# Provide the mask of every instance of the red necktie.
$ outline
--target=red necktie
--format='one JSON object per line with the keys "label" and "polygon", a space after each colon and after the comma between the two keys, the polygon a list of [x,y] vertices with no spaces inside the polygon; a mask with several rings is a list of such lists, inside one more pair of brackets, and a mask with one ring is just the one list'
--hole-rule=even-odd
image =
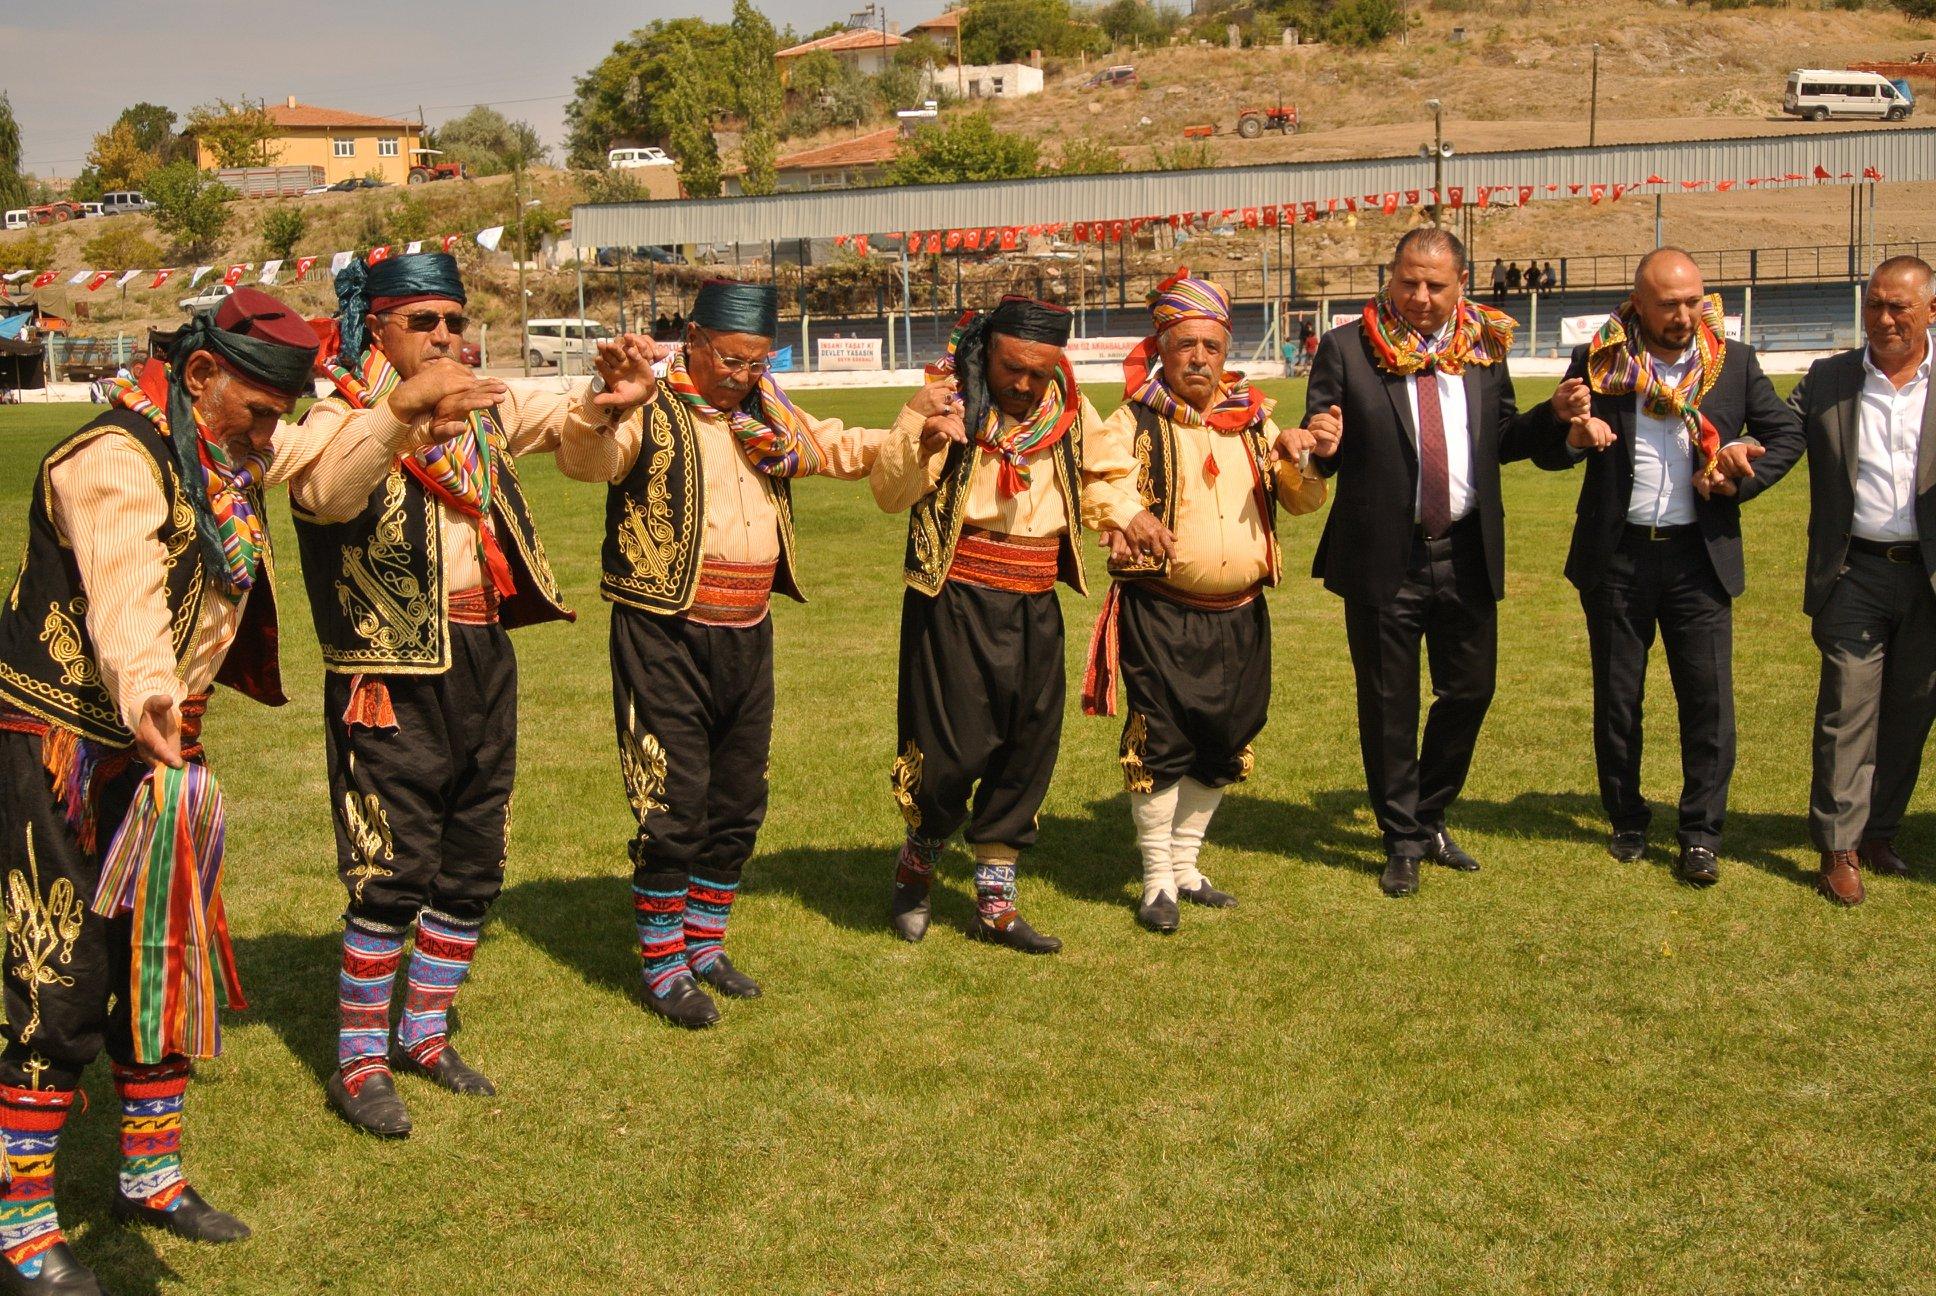
{"label": "red necktie", "polygon": [[1433,538],[1443,537],[1452,523],[1449,474],[1443,417],[1435,370],[1428,368],[1416,377],[1418,416],[1418,446],[1420,465],[1420,495],[1419,520],[1427,536]]}

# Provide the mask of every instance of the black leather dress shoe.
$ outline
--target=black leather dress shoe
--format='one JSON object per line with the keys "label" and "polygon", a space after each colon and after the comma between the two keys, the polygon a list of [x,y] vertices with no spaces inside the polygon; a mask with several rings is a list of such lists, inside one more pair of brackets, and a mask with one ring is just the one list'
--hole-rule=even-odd
{"label": "black leather dress shoe", "polygon": [[63,1240],[42,1253],[42,1266],[38,1275],[29,1279],[4,1260],[0,1260],[0,1284],[10,1296],[106,1296],[94,1274],[74,1254]]}
{"label": "black leather dress shoe", "polygon": [[930,889],[895,883],[890,912],[890,921],[898,936],[910,942],[918,943],[923,939],[928,929],[931,913]]}
{"label": "black leather dress shoe", "polygon": [[1207,878],[1202,880],[1193,888],[1180,888],[1178,894],[1180,899],[1205,907],[1218,908],[1229,908],[1237,906],[1237,899],[1232,895],[1216,889]]}
{"label": "black leather dress shoe", "polygon": [[1179,925],[1179,914],[1177,900],[1168,893],[1159,891],[1155,896],[1143,902],[1137,911],[1137,921],[1150,930],[1163,934],[1175,933]]}
{"label": "black leather dress shoe", "polygon": [[173,1209],[157,1209],[117,1193],[112,1210],[119,1219],[165,1229],[187,1240],[219,1244],[245,1240],[252,1236],[252,1230],[236,1217],[211,1206],[191,1187],[185,1187]]}
{"label": "black leather dress shoe", "polygon": [[1711,886],[1719,881],[1718,861],[1714,852],[1709,848],[1697,846],[1685,846],[1681,851],[1676,867],[1676,874],[1684,883],[1697,887]]}
{"label": "black leather dress shoe", "polygon": [[356,1094],[349,1094],[340,1071],[332,1072],[326,1083],[326,1094],[330,1103],[346,1121],[356,1128],[382,1138],[406,1138],[411,1131],[411,1123],[407,1110],[396,1091],[392,1076],[385,1071],[366,1078]]}
{"label": "black leather dress shoe", "polygon": [[719,1020],[718,1008],[690,976],[683,976],[674,980],[667,993],[663,996],[652,993],[649,989],[645,992],[646,1005],[654,1013],[677,1025],[690,1029],[698,1029],[712,1026]]}
{"label": "black leather dress shoe", "polygon": [[1480,870],[1480,863],[1456,843],[1443,827],[1432,830],[1428,853],[1436,863],[1460,872],[1475,872]]}
{"label": "black leather dress shoe", "polygon": [[1419,857],[1395,854],[1390,856],[1380,879],[1381,890],[1388,896],[1396,898],[1415,894],[1419,886]]}
{"label": "black leather dress shoe", "polygon": [[699,979],[721,993],[733,998],[750,999],[762,997],[762,989],[758,982],[734,966],[728,957],[722,953],[702,971],[695,973]]}
{"label": "black leather dress shoe", "polygon": [[426,1066],[402,1048],[392,1048],[390,1063],[393,1071],[418,1075],[455,1094],[470,1096],[495,1096],[497,1092],[493,1083],[484,1075],[464,1062],[448,1039],[434,1063]]}
{"label": "black leather dress shoe", "polygon": [[1038,933],[1018,914],[1005,926],[999,927],[986,924],[978,918],[968,927],[967,934],[970,939],[1003,946],[1027,954],[1051,954],[1063,948],[1060,939]]}
{"label": "black leather dress shoe", "polygon": [[1641,860],[1646,852],[1647,840],[1644,832],[1636,831],[1615,831],[1610,836],[1607,848],[1611,857],[1620,863],[1632,863]]}

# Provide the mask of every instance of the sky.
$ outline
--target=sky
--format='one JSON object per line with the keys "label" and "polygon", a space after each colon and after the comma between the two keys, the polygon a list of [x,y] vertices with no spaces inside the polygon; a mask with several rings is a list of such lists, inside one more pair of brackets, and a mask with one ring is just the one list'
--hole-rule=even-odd
{"label": "sky", "polygon": [[[421,0],[400,10],[394,0],[335,0],[321,7],[310,0],[53,0],[0,0],[0,87],[9,97],[21,130],[25,169],[38,175],[71,177],[82,168],[93,136],[108,127],[121,108],[143,100],[163,104],[183,116],[199,102],[245,96],[278,103],[293,93],[301,102],[375,115],[440,122],[483,102],[535,125],[547,145],[560,145],[574,78],[593,67],[628,31],[661,17],[700,16],[720,20],[730,12],[728,0],[567,0],[559,5],[530,0]],[[863,0],[760,0],[760,6],[777,28],[810,31],[866,7]],[[887,0],[888,19],[904,28],[943,12],[946,0]]]}

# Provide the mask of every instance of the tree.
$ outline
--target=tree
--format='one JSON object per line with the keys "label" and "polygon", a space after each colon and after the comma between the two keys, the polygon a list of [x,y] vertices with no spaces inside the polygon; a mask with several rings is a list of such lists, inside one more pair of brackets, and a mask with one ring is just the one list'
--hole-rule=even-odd
{"label": "tree", "polygon": [[185,133],[193,136],[208,147],[218,167],[252,167],[273,165],[275,150],[272,145],[280,133],[263,102],[244,98],[234,103],[220,98],[191,110]]}
{"label": "tree", "polygon": [[1159,12],[1146,0],[1115,0],[1099,10],[1096,15],[1103,32],[1118,46],[1159,44],[1167,40],[1176,28],[1175,19],[1167,12]]}
{"label": "tree", "polygon": [[[687,113],[692,101],[704,106],[709,124],[711,106],[734,103],[729,27],[695,18],[655,21],[615,45],[611,53],[575,83],[575,96],[567,108],[569,165],[582,168],[605,170],[607,151],[616,144],[628,142],[669,147],[677,113]],[[687,59],[698,81],[697,91],[668,100],[674,61]]]}
{"label": "tree", "polygon": [[441,149],[449,160],[461,162],[470,174],[481,176],[505,174],[519,167],[543,161],[549,152],[540,141],[535,127],[524,121],[511,121],[495,109],[481,105],[424,134],[423,147]]}
{"label": "tree", "polygon": [[836,124],[858,126],[867,120],[870,112],[870,94],[867,82],[854,65],[823,50],[796,58],[790,74],[790,87],[797,104],[787,117],[786,130],[787,135],[810,134]]}
{"label": "tree", "polygon": [[1268,10],[1282,24],[1297,27],[1305,37],[1347,46],[1370,46],[1402,32],[1410,20],[1403,0],[1274,0]]}
{"label": "tree", "polygon": [[1127,170],[1123,156],[1115,149],[1086,138],[1076,137],[1064,140],[1059,159],[1054,169],[1058,175],[1114,174]]}
{"label": "tree", "polygon": [[110,129],[95,136],[87,160],[87,166],[100,191],[141,188],[147,178],[162,163],[157,155],[143,147],[135,126],[118,120]]}
{"label": "tree", "polygon": [[124,221],[110,224],[109,228],[87,241],[82,250],[85,262],[90,268],[122,270],[160,268],[165,253],[142,233],[137,225]]}
{"label": "tree", "polygon": [[691,43],[681,37],[668,52],[668,69],[661,108],[669,127],[664,146],[680,166],[682,183],[688,195],[696,197],[716,197],[721,191],[722,169],[711,124],[712,106],[722,100],[713,94],[710,82]]}
{"label": "tree", "polygon": [[191,162],[179,161],[157,169],[149,178],[145,192],[149,200],[157,205],[154,217],[156,227],[170,237],[183,255],[198,255],[213,248],[227,230],[232,214],[226,204],[234,193]]}
{"label": "tree", "polygon": [[275,258],[288,259],[307,231],[308,219],[302,207],[292,204],[278,204],[264,217],[261,234],[266,251]]}
{"label": "tree", "polygon": [[168,108],[143,101],[122,110],[115,122],[115,126],[126,125],[132,130],[137,147],[154,156],[160,165],[175,161],[186,155],[185,140],[176,130],[177,115]]}
{"label": "tree", "polygon": [[19,129],[7,94],[0,90],[0,208],[10,209],[27,205],[30,188],[28,179],[21,170],[22,145]]}
{"label": "tree", "polygon": [[737,112],[744,125],[740,157],[745,170],[742,185],[747,194],[768,194],[777,187],[777,137],[782,109],[782,97],[773,60],[779,46],[773,25],[747,0],[734,0],[732,24],[734,76],[737,93]]}
{"label": "tree", "polygon": [[1025,61],[1033,51],[1056,56],[1107,52],[1109,41],[1100,28],[1077,20],[1067,0],[970,0],[962,24],[962,57],[969,65]]}
{"label": "tree", "polygon": [[50,231],[30,231],[10,240],[5,246],[5,259],[10,269],[26,269],[38,272],[51,268],[58,252],[58,243]]}
{"label": "tree", "polygon": [[987,114],[979,112],[958,117],[945,126],[929,126],[917,132],[888,171],[888,183],[897,185],[972,182],[1031,177],[1040,173],[1038,145],[1033,138],[996,130]]}

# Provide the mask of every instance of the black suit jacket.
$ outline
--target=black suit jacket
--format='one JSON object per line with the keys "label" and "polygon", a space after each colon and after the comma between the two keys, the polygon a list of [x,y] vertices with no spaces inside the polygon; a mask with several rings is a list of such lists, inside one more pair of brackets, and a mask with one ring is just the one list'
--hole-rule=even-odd
{"label": "black suit jacket", "polygon": [[[1605,451],[1585,453],[1586,470],[1564,575],[1581,591],[1597,586],[1621,541],[1628,514],[1634,479],[1633,445],[1637,399],[1632,395],[1613,397],[1593,395],[1593,414],[1610,425],[1619,440]],[[1803,441],[1799,419],[1777,396],[1750,346],[1731,341],[1727,345],[1720,375],[1700,407],[1725,444],[1751,435],[1767,449],[1763,464],[1779,455],[1798,456]],[[1738,511],[1742,496],[1696,499],[1696,517],[1714,573],[1731,598],[1740,596],[1746,586]],[[1541,467],[1568,468],[1580,461],[1564,450],[1569,427],[1544,406],[1539,410],[1541,451],[1535,458]],[[1575,349],[1566,378],[1586,377],[1586,345]]]}
{"label": "black suit jacket", "polygon": [[[1309,378],[1305,422],[1334,405],[1341,408],[1344,433],[1336,455],[1316,462],[1323,475],[1334,476],[1334,497],[1314,559],[1312,573],[1332,592],[1348,600],[1381,607],[1391,602],[1411,563],[1418,476],[1417,438],[1406,387],[1415,378],[1389,374],[1378,368],[1359,321],[1329,331],[1322,337]],[[1470,365],[1463,371],[1471,442],[1471,480],[1494,600],[1504,598],[1504,516],[1499,487],[1499,464],[1528,457],[1534,449],[1535,418],[1519,413],[1507,364],[1503,362],[1488,366]]]}
{"label": "black suit jacket", "polygon": [[[1741,483],[1741,497],[1746,500],[1776,484],[1800,458],[1804,446],[1810,461],[1809,547],[1804,592],[1804,611],[1812,617],[1821,610],[1844,566],[1851,537],[1858,463],[1861,394],[1864,383],[1865,346],[1815,362],[1788,401],[1802,422],[1804,441],[1772,448],[1755,466],[1755,477]],[[1924,565],[1936,586],[1936,399],[1925,403],[1917,468],[1916,515]]]}

